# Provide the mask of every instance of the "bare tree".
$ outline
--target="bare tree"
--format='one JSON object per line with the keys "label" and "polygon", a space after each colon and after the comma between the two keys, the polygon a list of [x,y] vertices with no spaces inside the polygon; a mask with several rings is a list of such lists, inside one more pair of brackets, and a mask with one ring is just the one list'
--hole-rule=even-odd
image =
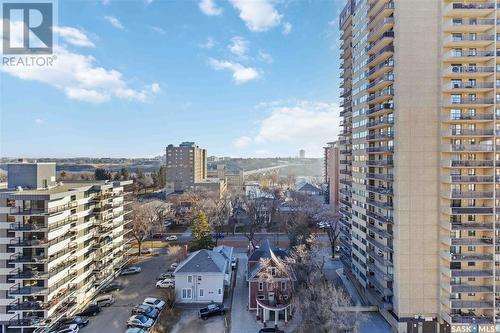
{"label": "bare tree", "polygon": [[285,269],[292,278],[293,282],[292,294],[293,304],[293,310],[299,313],[302,317],[302,321],[299,328],[299,332],[318,332],[322,333],[333,332],[359,332],[359,326],[363,318],[360,313],[356,313],[345,311],[345,308],[353,305],[350,299],[344,291],[334,286],[326,277],[324,273],[324,260],[319,246],[315,239],[311,237],[307,240],[306,244],[302,244],[294,248],[290,255],[285,261]]}
{"label": "bare tree", "polygon": [[323,230],[325,230],[328,236],[332,254],[332,258],[335,258],[335,248],[337,240],[340,234],[340,224],[339,219],[340,217],[337,210],[333,207],[329,205],[323,205],[314,216],[315,221],[323,225]]}
{"label": "bare tree", "polygon": [[270,218],[269,206],[267,201],[263,198],[244,198],[242,204],[243,208],[246,210],[248,218],[247,222],[244,226],[244,235],[253,246],[255,246],[255,237],[256,233],[260,231],[269,222]]}
{"label": "bare tree", "polygon": [[164,216],[166,213],[166,207],[161,201],[151,201],[144,203],[134,202],[132,204],[130,216],[132,221],[131,224],[131,233],[138,245],[139,255],[141,255],[141,250],[143,242],[160,226]]}
{"label": "bare tree", "polygon": [[173,245],[168,247],[167,252],[168,256],[176,262],[180,262],[181,261],[186,257],[185,254],[185,253],[182,247],[178,245]]}

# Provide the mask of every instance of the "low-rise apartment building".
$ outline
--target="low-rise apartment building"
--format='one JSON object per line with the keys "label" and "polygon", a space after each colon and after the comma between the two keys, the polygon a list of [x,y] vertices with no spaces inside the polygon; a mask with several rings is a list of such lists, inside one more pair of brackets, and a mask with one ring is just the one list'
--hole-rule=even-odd
{"label": "low-rise apartment building", "polygon": [[57,183],[55,163],[17,163],[8,166],[8,188],[0,190],[0,324],[3,332],[31,332],[38,327],[50,326],[60,318],[74,313],[80,309],[108,282],[115,277],[119,270],[127,261],[127,212],[126,189],[133,181],[76,181]]}
{"label": "low-rise apartment building", "polygon": [[235,164],[231,163],[224,163],[226,164],[218,163],[210,163],[208,166],[208,178],[213,178],[221,180],[227,182],[227,187],[229,191],[240,194],[245,192],[245,185],[244,172],[242,168]]}

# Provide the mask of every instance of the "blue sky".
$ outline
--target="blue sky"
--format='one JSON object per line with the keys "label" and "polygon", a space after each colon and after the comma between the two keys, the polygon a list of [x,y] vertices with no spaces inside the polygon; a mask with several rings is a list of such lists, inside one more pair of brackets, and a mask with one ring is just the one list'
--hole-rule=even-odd
{"label": "blue sky", "polygon": [[325,143],[336,139],[338,132],[339,61],[337,17],[344,0],[319,1],[227,0],[174,1],[146,0],[126,1],[110,0],[90,1],[59,1],[58,12],[56,63],[52,68],[0,68],[1,145],[0,152],[2,157],[63,157],[86,156],[113,157],[144,157],[159,155],[167,144],[193,140],[209,150],[209,155],[254,157],[275,156],[295,156],[302,147],[309,156],[321,156],[321,148]]}

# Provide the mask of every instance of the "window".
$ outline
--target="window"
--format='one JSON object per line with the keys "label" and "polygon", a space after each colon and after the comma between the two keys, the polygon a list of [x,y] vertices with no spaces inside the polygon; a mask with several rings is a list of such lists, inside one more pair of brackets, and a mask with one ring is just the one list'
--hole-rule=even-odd
{"label": "window", "polygon": [[281,282],[281,290],[286,290],[286,282],[282,281],[284,282]]}
{"label": "window", "polygon": [[185,299],[191,299],[192,297],[192,290],[190,289],[182,289],[182,298]]}
{"label": "window", "polygon": [[197,279],[198,281],[202,281],[202,276],[198,275]]}
{"label": "window", "polygon": [[187,276],[187,281],[188,283],[192,283],[192,276],[190,275]]}
{"label": "window", "polygon": [[259,282],[258,285],[258,289],[259,291],[263,291],[264,287],[264,283],[263,282]]}
{"label": "window", "polygon": [[201,288],[199,290],[199,297],[204,297],[204,290],[205,289]]}
{"label": "window", "polygon": [[265,297],[264,295],[259,295],[258,294],[257,299],[262,301],[263,299],[264,301]]}
{"label": "window", "polygon": [[276,271],[275,267],[271,267],[271,275],[274,276],[276,275]]}
{"label": "window", "polygon": [[222,295],[222,288],[219,288],[218,291],[218,295]]}

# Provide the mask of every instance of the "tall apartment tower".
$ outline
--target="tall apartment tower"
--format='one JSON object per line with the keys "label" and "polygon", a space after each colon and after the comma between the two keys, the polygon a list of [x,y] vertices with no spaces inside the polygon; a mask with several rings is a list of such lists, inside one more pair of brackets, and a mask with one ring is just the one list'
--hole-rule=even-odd
{"label": "tall apartment tower", "polygon": [[183,142],[177,147],[171,144],[166,147],[166,193],[181,192],[193,188],[196,183],[206,180],[207,176],[207,153],[205,149],[200,148],[193,142]]}
{"label": "tall apartment tower", "polygon": [[[339,193],[340,166],[339,161],[340,155],[338,141],[328,143],[324,148],[324,181],[328,188],[327,195],[326,199],[327,203],[336,208],[340,207],[339,206]],[[343,167],[342,172],[345,173],[349,172]]]}
{"label": "tall apartment tower", "polygon": [[128,260],[126,253],[130,239],[125,237],[128,231],[126,190],[133,181],[76,181],[56,183],[55,163],[18,163],[8,165],[8,188],[0,190],[0,327],[2,332],[32,332],[35,328],[50,327],[64,316],[70,316],[83,308],[102,287],[115,277]]}

